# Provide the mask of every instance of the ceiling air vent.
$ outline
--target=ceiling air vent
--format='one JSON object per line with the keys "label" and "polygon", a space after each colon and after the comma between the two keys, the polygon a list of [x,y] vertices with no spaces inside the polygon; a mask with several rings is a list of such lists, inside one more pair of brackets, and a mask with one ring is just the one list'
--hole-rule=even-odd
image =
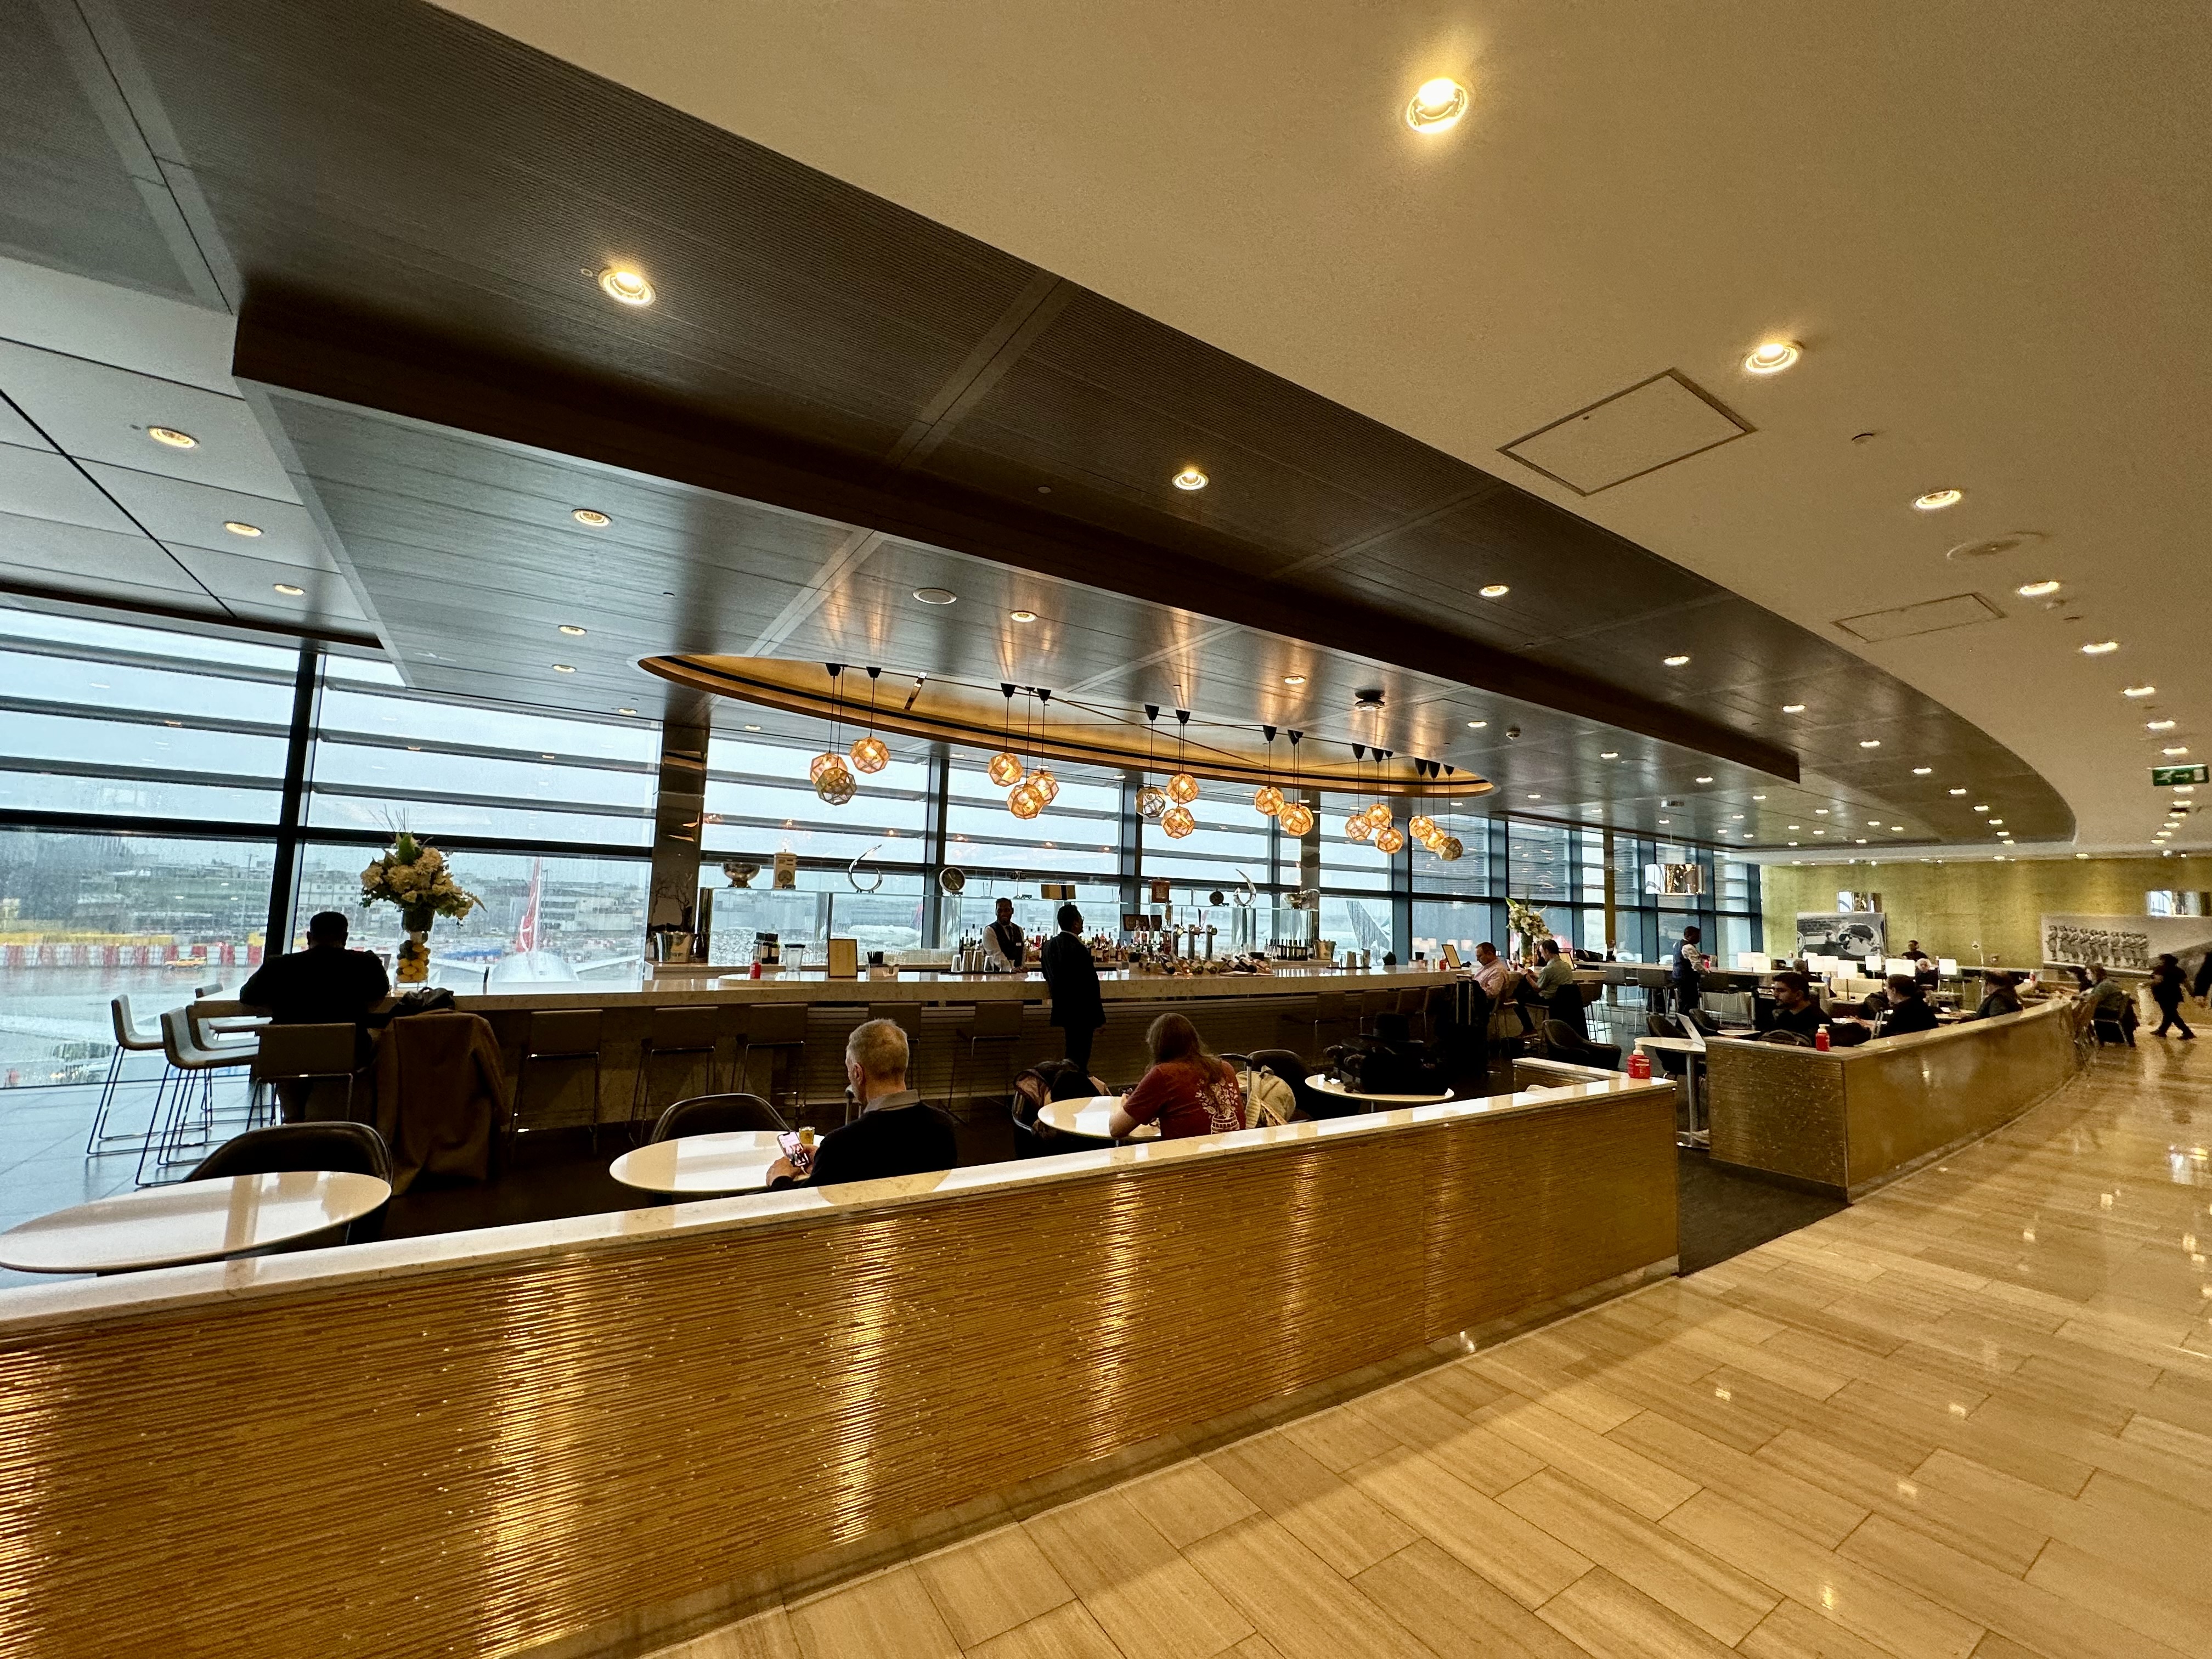
{"label": "ceiling air vent", "polygon": [[1949,561],[1965,562],[2000,556],[2041,544],[2047,539],[2046,533],[2027,530],[2014,530],[1988,538],[1962,543],[1948,550],[1944,556]]}
{"label": "ceiling air vent", "polygon": [[1979,593],[1964,593],[1907,606],[1871,612],[1838,620],[1834,626],[1864,642],[1880,642],[1959,628],[2002,617],[2003,613]]}
{"label": "ceiling air vent", "polygon": [[1553,422],[1503,447],[1503,453],[1581,495],[1589,495],[1745,435],[1753,428],[1676,371],[1668,370]]}

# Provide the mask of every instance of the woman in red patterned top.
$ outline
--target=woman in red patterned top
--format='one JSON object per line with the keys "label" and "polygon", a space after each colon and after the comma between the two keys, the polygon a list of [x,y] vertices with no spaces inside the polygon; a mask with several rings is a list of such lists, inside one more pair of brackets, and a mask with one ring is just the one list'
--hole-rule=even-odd
{"label": "woman in red patterned top", "polygon": [[1157,1121],[1163,1139],[1225,1133],[1244,1127],[1243,1096],[1233,1067],[1206,1050],[1192,1022],[1181,1014],[1160,1016],[1149,1029],[1146,1040],[1155,1062],[1112,1114],[1109,1127],[1115,1138],[1124,1138],[1138,1125]]}

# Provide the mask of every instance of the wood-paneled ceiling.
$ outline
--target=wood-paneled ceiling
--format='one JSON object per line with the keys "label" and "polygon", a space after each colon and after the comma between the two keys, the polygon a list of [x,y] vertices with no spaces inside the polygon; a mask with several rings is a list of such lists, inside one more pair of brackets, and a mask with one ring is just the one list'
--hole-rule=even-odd
{"label": "wood-paneled ceiling", "polygon": [[[241,313],[237,367],[374,623],[417,684],[574,708],[645,707],[658,696],[634,661],[666,651],[773,652],[948,672],[1009,672],[1007,653],[1050,653],[1023,683],[1090,684],[1123,700],[1173,702],[1176,684],[1213,718],[1302,722],[1338,741],[1361,735],[1350,693],[1372,683],[1389,687],[1390,745],[1496,776],[1505,807],[1770,845],[1839,817],[1892,842],[1988,842],[1972,805],[1995,799],[2022,841],[2070,835],[2066,804],[2009,750],[1902,682],[1791,623],[1519,488],[1007,254],[414,0],[301,7],[256,0],[106,0],[67,46],[82,85],[95,63],[143,143],[80,214],[38,209],[6,222],[18,253],[112,281],[140,283],[155,244]],[[99,169],[82,132],[0,116],[0,142],[52,174]],[[650,308],[616,307],[590,278],[611,260],[647,270],[659,292]],[[0,0],[0,17],[19,34],[64,13]],[[1054,625],[1010,645],[1005,613],[1026,605]],[[610,513],[609,530],[587,533],[567,516],[578,505]],[[910,596],[933,583],[963,594],[933,612]],[[1212,478],[1196,495],[1168,483],[1188,464]]]}

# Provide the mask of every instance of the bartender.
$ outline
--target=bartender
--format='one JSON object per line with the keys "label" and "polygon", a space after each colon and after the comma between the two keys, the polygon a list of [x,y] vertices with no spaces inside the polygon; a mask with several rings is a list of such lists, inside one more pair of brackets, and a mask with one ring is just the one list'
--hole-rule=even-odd
{"label": "bartender", "polygon": [[995,920],[984,929],[984,950],[988,967],[995,971],[1023,972],[1025,962],[1025,942],[1023,930],[1014,921],[1012,900],[1002,896],[995,902]]}

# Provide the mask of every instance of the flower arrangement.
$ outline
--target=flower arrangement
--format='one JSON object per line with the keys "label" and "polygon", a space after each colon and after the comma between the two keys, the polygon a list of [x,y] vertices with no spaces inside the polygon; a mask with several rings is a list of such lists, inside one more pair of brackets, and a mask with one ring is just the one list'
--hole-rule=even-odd
{"label": "flower arrangement", "polygon": [[1508,911],[1509,931],[1522,939],[1523,953],[1533,950],[1537,941],[1552,936],[1553,930],[1540,908],[1526,901],[1508,897],[1505,902]]}
{"label": "flower arrangement", "polygon": [[410,933],[427,932],[436,916],[463,920],[482,902],[458,884],[442,853],[401,830],[391,848],[365,866],[361,878],[362,904],[365,907],[380,901],[400,908],[403,926]]}

